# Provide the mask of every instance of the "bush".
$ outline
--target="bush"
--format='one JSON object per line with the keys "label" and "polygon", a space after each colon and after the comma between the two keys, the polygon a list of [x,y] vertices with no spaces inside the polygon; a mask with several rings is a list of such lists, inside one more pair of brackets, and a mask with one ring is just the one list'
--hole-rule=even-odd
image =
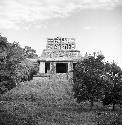
{"label": "bush", "polygon": [[26,59],[22,61],[21,62],[18,66],[16,70],[17,77],[19,78],[20,82],[29,81],[33,79],[33,76],[37,74],[39,70],[39,67],[37,62],[34,62],[28,59]]}

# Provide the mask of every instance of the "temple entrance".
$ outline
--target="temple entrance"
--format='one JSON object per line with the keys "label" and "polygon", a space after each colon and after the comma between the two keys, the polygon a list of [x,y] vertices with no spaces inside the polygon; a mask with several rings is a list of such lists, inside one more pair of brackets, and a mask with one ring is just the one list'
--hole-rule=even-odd
{"label": "temple entrance", "polygon": [[68,71],[68,63],[56,63],[56,73],[67,73]]}
{"label": "temple entrance", "polygon": [[48,73],[50,70],[50,63],[45,63],[45,73]]}
{"label": "temple entrance", "polygon": [[73,63],[73,68],[74,70],[77,63]]}

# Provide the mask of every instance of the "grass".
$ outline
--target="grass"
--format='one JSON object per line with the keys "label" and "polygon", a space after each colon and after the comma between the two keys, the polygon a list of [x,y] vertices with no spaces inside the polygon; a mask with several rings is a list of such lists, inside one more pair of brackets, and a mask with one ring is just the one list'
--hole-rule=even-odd
{"label": "grass", "polygon": [[40,81],[36,80],[36,81],[27,82],[25,83],[21,83],[21,85],[15,88],[1,97],[0,108],[0,125],[121,125],[122,123],[117,123],[118,115],[118,110],[114,111],[112,111],[107,108],[103,107],[100,103],[96,102],[92,110],[90,110],[90,107],[89,102],[84,102],[80,104],[75,103],[75,101],[72,97],[71,89],[69,84],[66,80],[65,82],[57,81],[54,82],[42,80]]}
{"label": "grass", "polygon": [[113,122],[115,121],[118,116],[117,112],[112,112],[108,110],[105,111],[91,110],[87,107],[87,109],[82,105],[77,105],[72,104],[68,105],[68,104],[55,106],[53,105],[48,106],[36,103],[37,102],[20,101],[9,102],[7,101],[2,104],[2,105],[0,109],[1,113],[0,115],[1,121],[1,125],[42,125],[83,125],[98,125],[99,122],[99,125],[109,125]]}

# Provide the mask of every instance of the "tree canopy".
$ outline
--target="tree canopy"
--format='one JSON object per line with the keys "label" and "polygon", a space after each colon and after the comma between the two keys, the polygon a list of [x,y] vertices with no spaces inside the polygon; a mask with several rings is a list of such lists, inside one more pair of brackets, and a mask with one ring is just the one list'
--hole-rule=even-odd
{"label": "tree canopy", "polygon": [[29,46],[25,46],[24,48],[25,56],[28,58],[37,58],[39,56],[36,54],[36,50],[33,49]]}
{"label": "tree canopy", "polygon": [[0,86],[1,92],[4,92],[4,90],[9,89],[10,89],[14,86],[16,86],[17,82],[16,71],[15,73],[17,66],[18,62],[19,64],[23,59],[24,61],[24,55],[23,50],[19,45],[19,44],[15,42],[13,43],[9,43],[7,40],[7,38],[0,36]]}
{"label": "tree canopy", "polygon": [[[31,80],[33,76],[33,75],[37,73],[38,71],[38,64],[36,65],[31,61],[26,58],[24,49],[20,47],[19,43],[15,42],[11,43],[8,42],[6,37],[2,37],[0,34],[0,93],[2,93],[6,92],[6,91],[11,89],[21,82],[21,81],[26,80],[24,81]],[[25,78],[26,77],[28,78]]]}
{"label": "tree canopy", "polygon": [[[110,64],[110,63],[104,61],[104,57],[103,55],[91,56],[91,55],[80,61],[79,60],[73,72],[73,79],[74,83],[73,86],[74,98],[76,98],[79,103],[82,101],[87,100],[91,102],[91,106],[93,106],[93,102],[98,100],[102,100],[105,105],[106,101],[107,103],[106,98],[107,100],[111,98],[113,99],[109,101],[109,105],[110,103],[114,104],[116,102],[117,104],[117,100],[121,100],[120,93],[122,92],[121,88],[122,82],[121,83],[122,78],[121,77],[121,72],[122,74],[121,68],[114,63]],[[108,94],[109,96],[109,97],[107,96]]]}
{"label": "tree canopy", "polygon": [[115,104],[122,104],[122,71],[120,67],[116,65],[118,64],[114,63],[116,62],[110,63],[107,62],[105,65],[105,72],[106,70],[105,74],[106,73],[105,75],[107,82],[106,81],[107,84],[104,89],[105,93],[104,91],[104,96],[103,103],[104,105],[113,104],[113,111],[115,107]]}
{"label": "tree canopy", "polygon": [[102,55],[98,55],[97,57],[91,56],[87,57],[87,58],[82,60],[78,62],[75,68],[74,73],[74,79],[73,77],[74,82],[73,89],[74,93],[74,97],[77,98],[77,101],[80,102],[84,100],[88,100],[92,103],[90,104],[93,105],[93,101],[97,99],[98,99],[101,94],[101,93],[100,89],[102,85],[102,81],[101,77],[104,71],[103,68],[104,70],[104,61],[103,63],[104,56]]}

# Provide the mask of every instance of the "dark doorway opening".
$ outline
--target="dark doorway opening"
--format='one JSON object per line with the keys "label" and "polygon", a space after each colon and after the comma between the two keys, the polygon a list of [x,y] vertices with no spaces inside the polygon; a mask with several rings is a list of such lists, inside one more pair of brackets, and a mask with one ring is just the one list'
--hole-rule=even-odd
{"label": "dark doorway opening", "polygon": [[74,70],[77,63],[73,63],[73,68]]}
{"label": "dark doorway opening", "polygon": [[56,66],[56,73],[67,73],[68,71],[68,63],[57,63]]}
{"label": "dark doorway opening", "polygon": [[45,72],[46,74],[49,70],[50,72],[50,63],[45,63]]}

